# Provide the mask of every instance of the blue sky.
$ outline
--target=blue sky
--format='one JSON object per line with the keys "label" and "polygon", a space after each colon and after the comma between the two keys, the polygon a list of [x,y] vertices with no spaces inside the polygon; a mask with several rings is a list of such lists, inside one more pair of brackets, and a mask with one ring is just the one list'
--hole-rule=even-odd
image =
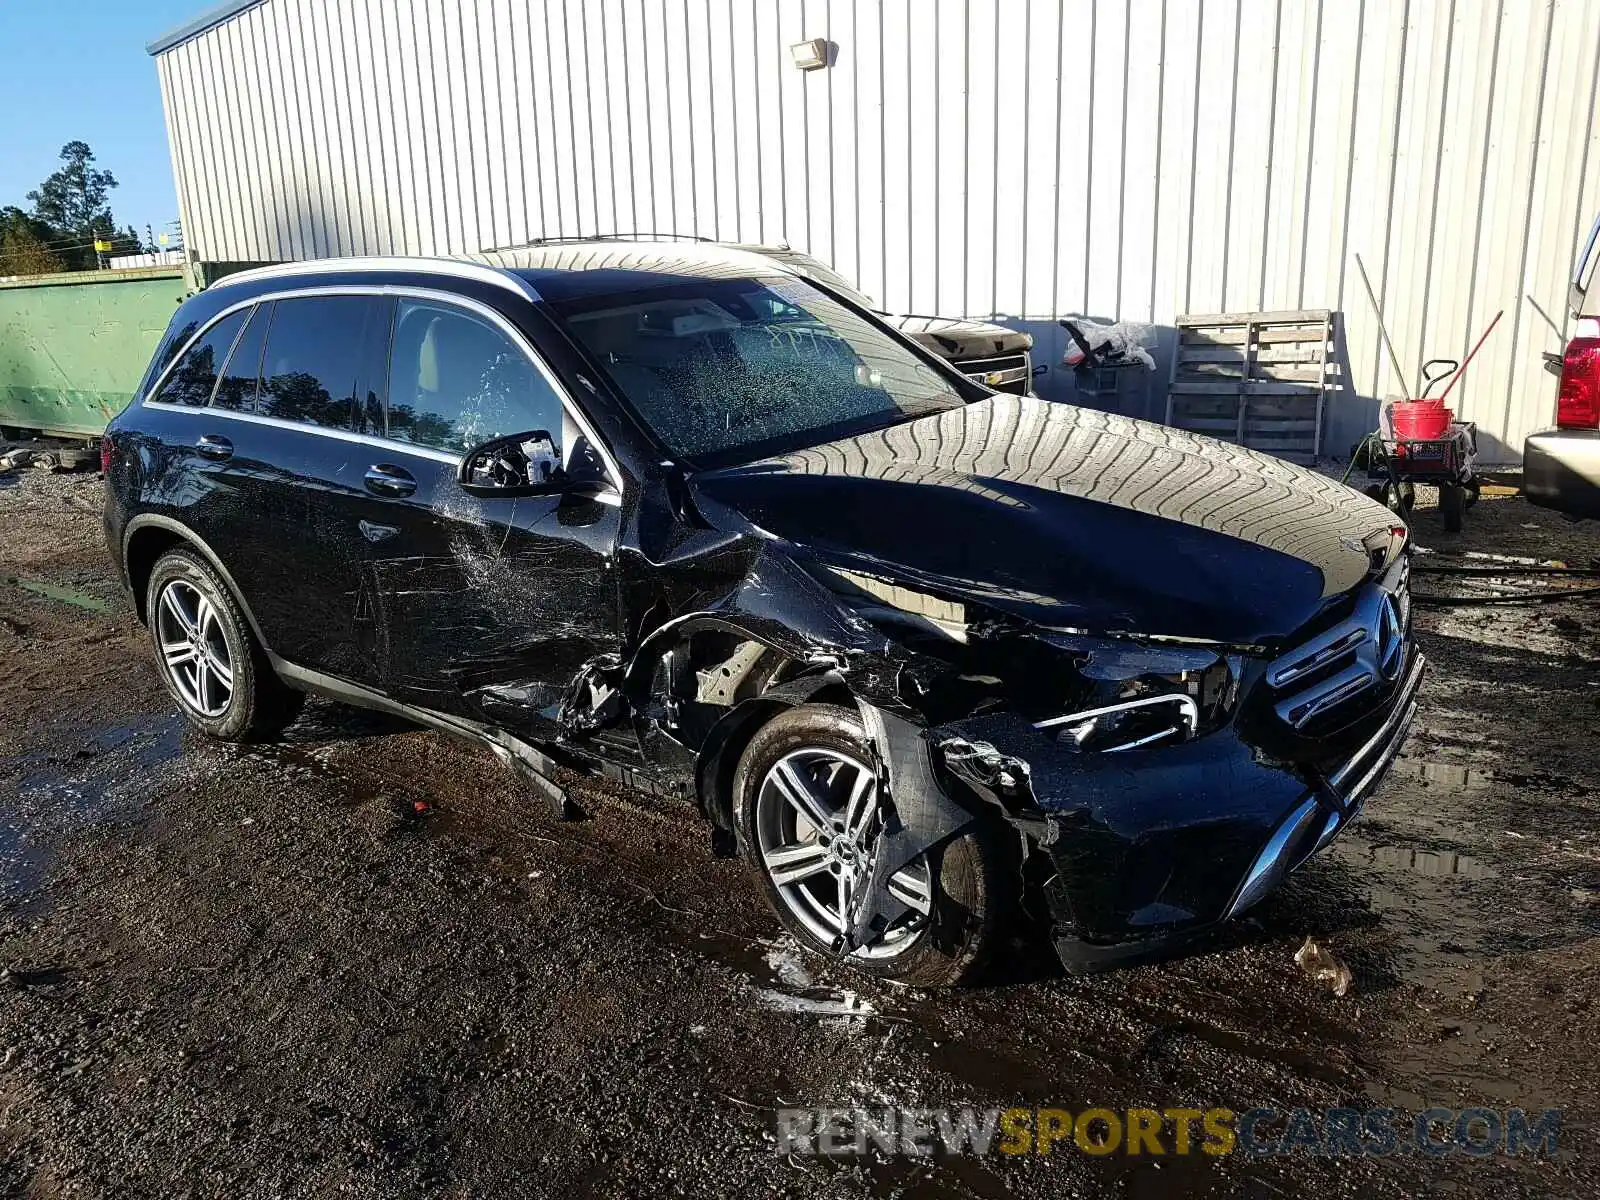
{"label": "blue sky", "polygon": [[215,6],[215,0],[0,0],[0,207],[12,204],[28,208],[25,196],[59,165],[59,147],[71,140],[84,140],[95,151],[98,167],[112,171],[120,184],[109,196],[118,223],[160,227],[178,216],[154,60],[145,53],[145,45],[170,29]]}

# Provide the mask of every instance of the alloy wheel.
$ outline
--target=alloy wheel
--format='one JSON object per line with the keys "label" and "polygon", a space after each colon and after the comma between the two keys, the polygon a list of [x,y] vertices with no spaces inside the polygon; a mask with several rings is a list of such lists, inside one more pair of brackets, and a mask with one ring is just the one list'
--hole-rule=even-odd
{"label": "alloy wheel", "polygon": [[[761,862],[785,908],[820,943],[832,946],[845,931],[861,894],[873,876],[875,847],[881,824],[876,773],[857,758],[833,748],[807,747],[788,753],[766,772],[756,798],[755,829]],[[927,926],[932,906],[931,872],[925,856],[920,856],[887,880],[888,891],[906,907],[886,928],[851,953],[856,958],[891,959],[911,949]]]}
{"label": "alloy wheel", "polygon": [[233,694],[233,664],[217,609],[206,595],[186,580],[174,579],[162,589],[157,604],[157,640],[164,670],[183,703],[199,716],[217,718],[227,710]]}

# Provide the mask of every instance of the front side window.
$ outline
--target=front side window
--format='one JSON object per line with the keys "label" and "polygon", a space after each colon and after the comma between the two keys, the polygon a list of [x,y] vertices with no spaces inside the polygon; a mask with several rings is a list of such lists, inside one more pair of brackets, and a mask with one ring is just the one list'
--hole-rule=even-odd
{"label": "front side window", "polygon": [[232,346],[248,314],[246,309],[230,314],[214,324],[181,356],[153,399],[161,403],[203,406],[209,402],[220,372]]}
{"label": "front side window", "polygon": [[256,407],[259,414],[332,429],[353,429],[356,389],[363,359],[364,338],[369,311],[382,308],[376,299],[362,296],[315,296],[274,301],[267,328]]}
{"label": "front side window", "polygon": [[607,273],[604,281],[590,282],[582,271],[540,279],[540,290],[576,341],[586,348],[641,419],[674,454],[704,467],[744,461],[874,429],[962,405],[968,398],[957,384],[916,356],[885,330],[801,280],[788,276],[714,277],[643,270]]}
{"label": "front side window", "polygon": [[499,436],[538,430],[546,431],[558,446],[562,435],[562,404],[555,390],[522,349],[493,324],[461,309],[428,302],[402,299],[397,303],[390,361],[387,434],[390,438],[450,452],[463,452]]}

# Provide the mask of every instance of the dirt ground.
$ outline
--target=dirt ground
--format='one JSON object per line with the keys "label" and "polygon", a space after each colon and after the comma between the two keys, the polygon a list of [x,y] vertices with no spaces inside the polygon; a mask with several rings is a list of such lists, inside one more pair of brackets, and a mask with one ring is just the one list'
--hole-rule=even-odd
{"label": "dirt ground", "polygon": [[[1421,609],[1418,620],[1432,668],[1408,750],[1355,827],[1214,948],[1176,961],[1089,978],[1063,977],[1042,955],[1020,955],[991,986],[940,995],[881,986],[803,954],[783,939],[741,863],[715,859],[692,812],[637,795],[577,782],[589,820],[559,824],[488,754],[394,722],[316,702],[279,745],[239,750],[199,740],[175,716],[102,547],[97,478],[27,471],[0,478],[0,1195],[33,1197],[634,1195],[1137,1196],[1416,1195],[1430,1185],[1468,1195],[1593,1195],[1600,1108],[1600,676],[1600,605],[1583,599],[1528,607]],[[884,1105],[1221,1106],[1563,1109],[1554,1157],[1092,1157],[1067,1146],[1049,1156],[782,1158],[772,1144],[778,1107]],[[1413,518],[1425,565],[1471,550],[1588,563],[1600,556],[1600,532],[1497,496],[1474,508],[1461,535],[1445,534],[1430,507]],[[1296,968],[1294,951],[1313,933],[1354,969],[1353,991],[1339,999]],[[871,1014],[841,1019],[804,1010],[808,1001],[847,1001]]]}

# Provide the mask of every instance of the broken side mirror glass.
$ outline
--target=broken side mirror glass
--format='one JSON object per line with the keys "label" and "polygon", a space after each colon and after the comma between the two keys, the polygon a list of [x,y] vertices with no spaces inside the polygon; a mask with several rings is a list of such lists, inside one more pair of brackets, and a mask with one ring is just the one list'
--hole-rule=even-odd
{"label": "broken side mirror glass", "polygon": [[570,457],[564,462],[561,446],[548,430],[541,429],[497,438],[469,450],[463,458],[457,475],[461,488],[469,494],[487,497],[508,498],[548,495],[580,496],[615,505],[620,499],[599,455],[581,434],[572,444]]}
{"label": "broken side mirror glass", "polygon": [[555,494],[565,490],[567,477],[555,439],[548,430],[535,430],[495,439],[472,449],[463,457],[458,476],[461,487],[471,495],[509,497]]}

